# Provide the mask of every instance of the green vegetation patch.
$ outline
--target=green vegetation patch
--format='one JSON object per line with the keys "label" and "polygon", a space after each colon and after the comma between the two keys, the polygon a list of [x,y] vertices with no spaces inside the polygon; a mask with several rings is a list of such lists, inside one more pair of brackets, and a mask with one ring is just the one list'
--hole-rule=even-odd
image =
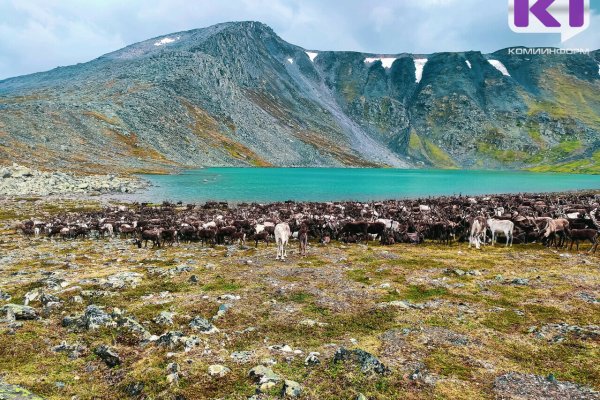
{"label": "green vegetation patch", "polygon": [[431,299],[436,298],[442,297],[448,294],[448,290],[444,288],[438,287],[434,288],[430,288],[420,285],[409,285],[403,293],[403,297],[407,300],[415,302],[423,302]]}

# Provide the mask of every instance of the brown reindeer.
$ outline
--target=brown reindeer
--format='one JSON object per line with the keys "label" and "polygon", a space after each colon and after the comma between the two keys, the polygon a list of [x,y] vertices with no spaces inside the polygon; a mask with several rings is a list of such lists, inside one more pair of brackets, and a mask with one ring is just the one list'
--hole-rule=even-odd
{"label": "brown reindeer", "polygon": [[161,237],[163,229],[161,228],[158,228],[150,230],[143,230],[140,235],[140,239],[136,239],[135,243],[137,244],[138,248],[142,248],[142,242],[144,242],[144,248],[147,248],[148,241],[152,241],[154,247],[161,247]]}
{"label": "brown reindeer", "polygon": [[254,234],[252,237],[255,242],[255,247],[257,248],[258,246],[258,242],[263,240],[268,248],[270,235],[268,232],[264,231],[262,231],[262,232]]}
{"label": "brown reindeer", "polygon": [[589,241],[592,245],[592,249],[589,251],[595,253],[596,249],[598,245],[598,239],[599,233],[594,229],[573,229],[569,231],[569,238],[571,242],[569,250],[572,250],[574,244],[576,244],[576,250],[579,251],[579,245],[580,241]]}
{"label": "brown reindeer", "polygon": [[302,224],[298,234],[299,245],[300,255],[304,257],[306,254],[307,247],[308,241],[308,228],[306,224]]}

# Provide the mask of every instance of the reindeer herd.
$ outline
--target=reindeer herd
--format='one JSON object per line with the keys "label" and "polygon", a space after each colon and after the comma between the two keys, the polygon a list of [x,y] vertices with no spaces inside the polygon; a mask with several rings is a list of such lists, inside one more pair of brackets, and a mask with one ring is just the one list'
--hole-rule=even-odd
{"label": "reindeer herd", "polygon": [[233,207],[226,203],[209,202],[203,205],[163,203],[159,206],[144,203],[105,209],[93,212],[68,213],[44,220],[35,218],[17,224],[16,229],[29,237],[56,237],[65,240],[110,237],[130,238],[137,247],[147,247],[149,242],[155,247],[194,242],[204,245],[244,244],[251,240],[257,248],[260,242],[277,244],[277,259],[285,260],[287,253],[286,249],[291,238],[298,240],[300,254],[304,257],[310,240],[326,244],[334,240],[350,243],[380,241],[384,246],[399,243],[421,244],[426,240],[448,245],[454,242],[464,242],[478,249],[487,244],[494,245],[499,237],[504,237],[506,247],[515,244],[537,243],[558,248],[579,246],[583,242],[591,242],[591,252],[595,252],[599,242],[600,219],[599,208],[600,196],[591,194],[567,194],[563,195],[505,195],[474,197],[449,197],[364,203],[352,202],[308,203],[285,202],[268,204],[239,204]]}

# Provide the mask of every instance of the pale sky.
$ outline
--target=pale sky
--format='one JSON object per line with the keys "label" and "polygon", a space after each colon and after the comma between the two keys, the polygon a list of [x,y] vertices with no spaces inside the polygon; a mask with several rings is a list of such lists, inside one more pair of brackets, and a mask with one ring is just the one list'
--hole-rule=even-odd
{"label": "pale sky", "polygon": [[[308,49],[321,50],[349,50],[382,54],[403,52],[416,53],[474,50],[490,52],[514,45],[537,46],[561,46],[559,35],[517,34],[508,29],[507,0],[233,0],[0,0],[0,79],[36,72],[87,61],[136,42],[179,31],[205,27],[222,22],[248,20],[260,21],[272,27],[284,40]],[[562,47],[600,49],[600,1],[592,0],[593,13],[590,27],[587,31],[564,43]]]}

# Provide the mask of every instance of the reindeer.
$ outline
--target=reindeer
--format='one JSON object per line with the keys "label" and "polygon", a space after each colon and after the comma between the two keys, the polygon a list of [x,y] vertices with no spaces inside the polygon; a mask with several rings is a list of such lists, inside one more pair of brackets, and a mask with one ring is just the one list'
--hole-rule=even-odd
{"label": "reindeer", "polygon": [[119,226],[119,233],[125,238],[129,237],[127,236],[129,235],[133,236],[136,232],[136,228],[128,224],[123,224]]}
{"label": "reindeer", "polygon": [[161,239],[163,228],[157,228],[150,230],[142,230],[140,237],[135,239],[135,243],[137,244],[138,248],[142,248],[142,240],[144,243],[144,248],[147,248],[148,241],[152,241],[154,247],[161,247]]}
{"label": "reindeer", "polygon": [[299,250],[302,257],[306,256],[306,253],[308,241],[308,228],[306,224],[302,224],[300,229],[298,233],[299,246]]}
{"label": "reindeer", "polygon": [[255,247],[258,248],[258,245],[259,241],[263,241],[265,242],[267,247],[268,247],[269,243],[270,234],[267,232],[263,230],[263,231],[259,233],[255,233],[252,237],[252,241],[253,239],[255,242]]}
{"label": "reindeer", "polygon": [[[564,243],[569,232],[569,220],[561,218],[557,219],[552,219],[548,218],[546,226],[542,234],[542,239],[549,248],[554,244],[556,248],[562,247]],[[559,240],[555,240],[558,236]]]}
{"label": "reindeer", "polygon": [[506,247],[510,246],[512,246],[514,227],[514,222],[507,220],[487,219],[487,225],[492,233],[492,246],[494,246],[496,239],[496,233],[502,232],[506,237]]}
{"label": "reindeer", "polygon": [[286,249],[290,236],[291,238],[291,233],[290,226],[286,223],[280,223],[275,226],[274,234],[275,236],[275,241],[277,245],[277,255],[276,259],[279,260],[285,261],[286,255],[287,257]]}
{"label": "reindeer", "polygon": [[572,250],[574,242],[576,245],[576,250],[579,251],[579,245],[580,241],[590,241],[592,244],[592,248],[589,252],[595,252],[598,245],[598,238],[599,232],[593,229],[574,229],[569,231],[569,237],[571,241],[569,250]]}
{"label": "reindeer", "polygon": [[236,242],[244,247],[246,243],[246,233],[242,231],[237,231],[231,235],[231,240],[234,242],[238,241]]}
{"label": "reindeer", "polygon": [[469,249],[473,245],[475,245],[476,249],[480,249],[481,242],[485,244],[486,240],[487,226],[487,222],[485,218],[481,217],[477,217],[472,221],[469,239]]}
{"label": "reindeer", "polygon": [[163,242],[163,245],[167,243],[168,243],[171,248],[176,241],[177,243],[178,237],[178,232],[176,229],[170,228],[172,229],[162,229],[160,237]]}

